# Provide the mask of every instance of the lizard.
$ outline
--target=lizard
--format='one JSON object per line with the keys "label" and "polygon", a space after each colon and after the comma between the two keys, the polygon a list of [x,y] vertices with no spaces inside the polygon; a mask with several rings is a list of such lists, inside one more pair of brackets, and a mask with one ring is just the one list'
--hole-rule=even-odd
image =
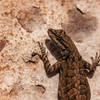
{"label": "lizard", "polygon": [[97,66],[100,66],[100,56],[97,52],[95,57],[91,57],[92,63],[92,64],[89,63],[83,59],[77,48],[71,38],[67,35],[65,31],[61,29],[54,29],[50,28],[49,30],[48,28],[48,34],[51,39],[60,51],[61,55],[61,57],[55,64],[51,66],[50,62],[49,62],[45,47],[44,48],[43,43],[38,42],[41,52],[41,54],[34,52],[32,53],[32,57],[35,57],[33,56],[38,55],[41,59],[43,61],[45,70],[48,76],[52,74],[53,73],[59,73],[59,77],[58,94],[58,99],[61,100],[90,100],[91,96],[91,93],[89,84],[87,78],[92,78],[96,70]]}

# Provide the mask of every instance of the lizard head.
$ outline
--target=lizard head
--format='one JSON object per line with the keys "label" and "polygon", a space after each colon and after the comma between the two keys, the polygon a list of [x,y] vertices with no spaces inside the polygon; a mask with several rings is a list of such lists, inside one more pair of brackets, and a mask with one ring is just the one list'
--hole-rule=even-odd
{"label": "lizard head", "polygon": [[48,29],[48,34],[49,36],[60,50],[63,57],[64,56],[68,56],[67,55],[71,53],[69,52],[73,52],[71,51],[75,50],[76,47],[75,46],[73,42],[69,36],[67,35],[65,31],[61,29],[56,29],[58,30],[54,29],[50,29],[52,28]]}

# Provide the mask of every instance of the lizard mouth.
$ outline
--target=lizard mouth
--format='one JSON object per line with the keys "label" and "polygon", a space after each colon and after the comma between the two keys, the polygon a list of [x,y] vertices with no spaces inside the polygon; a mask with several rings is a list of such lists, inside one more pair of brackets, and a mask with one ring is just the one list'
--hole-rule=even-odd
{"label": "lizard mouth", "polygon": [[49,30],[48,28],[48,34],[51,39],[56,43],[58,43],[59,42],[57,38],[58,38],[57,33],[56,35],[56,30],[50,28]]}
{"label": "lizard mouth", "polygon": [[49,29],[48,30],[48,34],[49,36],[52,40],[56,40],[56,42],[60,40],[58,40],[59,37],[56,30],[51,28]]}
{"label": "lizard mouth", "polygon": [[48,29],[48,34],[50,37],[51,39],[51,36],[55,34],[54,30],[52,29]]}

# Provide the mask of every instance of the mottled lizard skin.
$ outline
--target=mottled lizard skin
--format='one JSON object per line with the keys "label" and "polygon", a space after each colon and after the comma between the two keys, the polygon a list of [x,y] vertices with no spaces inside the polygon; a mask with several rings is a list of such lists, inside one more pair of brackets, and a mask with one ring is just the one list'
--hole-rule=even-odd
{"label": "mottled lizard skin", "polygon": [[54,29],[48,29],[48,34],[51,39],[52,40],[53,40],[56,45],[61,52],[61,57],[55,64],[51,66],[51,65],[49,61],[46,53],[45,48],[44,48],[42,43],[39,43],[39,46],[41,51],[41,55],[36,53],[33,53],[33,55],[39,55],[42,60],[44,64],[44,67],[46,71],[47,75],[49,75],[53,73],[58,72],[59,74],[59,79],[58,94],[59,100],[90,100],[91,96],[90,87],[88,82],[87,77],[92,78],[96,69],[96,67],[100,65],[99,62],[100,60],[100,56],[97,52],[95,58],[91,57],[92,60],[92,64],[90,64],[83,59],[71,38],[70,37],[66,35],[65,31],[60,29],[56,30]]}

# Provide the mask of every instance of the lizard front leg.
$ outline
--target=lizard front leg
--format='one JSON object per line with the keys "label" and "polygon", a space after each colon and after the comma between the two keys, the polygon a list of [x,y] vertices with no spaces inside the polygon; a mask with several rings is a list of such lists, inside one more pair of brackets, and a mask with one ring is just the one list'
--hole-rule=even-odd
{"label": "lizard front leg", "polygon": [[49,62],[45,48],[42,43],[38,42],[41,52],[41,55],[37,53],[32,52],[34,53],[32,54],[33,56],[38,55],[41,59],[43,61],[45,70],[48,76],[54,73],[60,72],[59,71],[60,66],[62,62],[63,61],[65,61],[63,59],[59,59],[55,64],[51,66],[50,62]]}
{"label": "lizard front leg", "polygon": [[85,69],[85,74],[90,78],[92,78],[96,70],[97,66],[100,66],[100,62],[99,64],[100,60],[100,56],[97,52],[95,58],[91,57],[92,63],[92,64],[89,63],[84,60],[82,62]]}

